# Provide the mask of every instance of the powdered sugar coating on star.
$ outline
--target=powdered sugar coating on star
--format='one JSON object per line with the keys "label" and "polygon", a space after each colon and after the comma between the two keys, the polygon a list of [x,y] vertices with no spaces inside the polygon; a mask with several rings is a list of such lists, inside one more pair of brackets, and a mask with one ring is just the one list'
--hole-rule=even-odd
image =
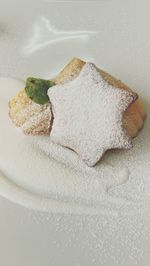
{"label": "powdered sugar coating on star", "polygon": [[123,128],[123,113],[135,99],[136,95],[132,93],[109,85],[101,76],[94,64],[90,63],[86,63],[83,67],[79,75],[73,80],[61,85],[57,85],[49,89],[48,93],[52,106],[52,110],[54,118],[53,124],[50,136],[51,140],[56,143],[69,148],[75,151],[88,166],[94,166],[100,159],[106,150],[118,148],[128,149],[132,146],[131,139],[127,135]]}

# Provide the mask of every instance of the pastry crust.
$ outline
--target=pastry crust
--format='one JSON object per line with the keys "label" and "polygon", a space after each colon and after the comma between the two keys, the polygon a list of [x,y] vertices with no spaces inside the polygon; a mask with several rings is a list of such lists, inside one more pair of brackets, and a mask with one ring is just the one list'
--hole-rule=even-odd
{"label": "pastry crust", "polygon": [[[48,134],[50,131],[52,121],[50,108],[50,103],[42,105],[34,103],[26,94],[25,90],[23,88],[9,103],[9,115],[13,122],[16,126],[21,128],[25,134],[36,135]],[[129,136],[133,138],[137,135],[139,130],[143,127],[144,121],[146,114],[144,110],[144,106],[141,99],[137,98],[137,100],[131,104],[125,112],[123,118],[123,124],[124,128]],[[65,67],[53,80],[57,84],[62,84],[75,78],[80,72],[85,63],[85,62],[77,58],[73,58]],[[121,89],[131,91],[131,89],[121,81],[115,78],[103,70],[99,69],[100,73],[104,80],[106,80],[109,84]]]}
{"label": "pastry crust", "polygon": [[9,103],[9,115],[13,123],[18,127],[22,129],[25,134],[32,135],[44,135],[49,133],[51,124],[52,117],[50,109],[50,103],[42,105],[38,104],[37,104],[30,99],[27,95],[25,91],[25,89],[22,89]]}

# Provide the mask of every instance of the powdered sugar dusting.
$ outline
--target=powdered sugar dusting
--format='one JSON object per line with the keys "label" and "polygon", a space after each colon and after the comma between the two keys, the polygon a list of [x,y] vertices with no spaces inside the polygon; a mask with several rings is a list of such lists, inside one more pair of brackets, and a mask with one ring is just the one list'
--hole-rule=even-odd
{"label": "powdered sugar dusting", "polygon": [[149,164],[149,136],[150,128],[147,122],[144,129],[136,140],[133,148],[129,151],[113,151],[106,153],[102,160],[95,167],[91,168],[85,165],[73,151],[55,144],[51,142],[49,136],[28,137],[17,131],[11,124],[7,114],[8,112],[7,105],[9,98],[13,95],[21,88],[22,83],[12,80],[12,83],[3,78],[0,82],[0,96],[1,100],[0,111],[0,120],[3,125],[0,129],[0,135],[3,136],[0,140],[0,168],[2,172],[0,179],[0,194],[7,198],[36,210],[42,210],[48,212],[54,212],[88,214],[94,215],[100,214],[113,216],[117,216],[118,211],[127,216],[138,210],[141,213],[146,213],[147,206],[149,206],[149,191],[150,187],[149,176],[150,171]]}
{"label": "powdered sugar dusting", "polygon": [[25,122],[21,127],[24,132],[30,132],[32,129],[32,134],[42,134],[43,131],[43,134],[48,133],[50,130],[52,118],[50,107],[50,104],[40,105],[33,102],[31,102],[33,103],[26,108],[24,109],[20,113],[21,116],[25,116],[26,118]]}
{"label": "powdered sugar dusting", "polygon": [[50,138],[56,143],[70,148],[77,152],[82,159],[87,165],[92,166],[96,164],[105,152],[107,149],[122,148],[127,149],[131,147],[131,141],[124,131],[122,124],[123,113],[135,98],[134,94],[114,87],[110,85],[105,81],[103,80],[95,66],[91,63],[86,63],[80,73],[78,77],[73,80],[62,85],[57,85],[49,89],[48,93],[52,106],[52,110],[54,114],[54,120]]}

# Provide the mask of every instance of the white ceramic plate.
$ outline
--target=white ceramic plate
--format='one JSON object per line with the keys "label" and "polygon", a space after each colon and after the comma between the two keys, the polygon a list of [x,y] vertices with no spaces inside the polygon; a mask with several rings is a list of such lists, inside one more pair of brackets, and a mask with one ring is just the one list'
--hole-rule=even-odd
{"label": "white ceramic plate", "polygon": [[[31,3],[28,1],[1,1],[0,16],[0,76],[9,76],[24,79],[28,76],[34,76],[47,77],[52,76],[56,73],[73,57],[79,57],[93,62],[124,81],[136,90],[144,99],[148,112],[149,100],[149,86],[150,54],[148,25],[150,21],[148,9],[149,3],[145,0],[145,5],[141,3],[135,4],[129,0],[124,3],[109,0],[104,1],[65,2],[56,3],[49,1],[34,1]],[[70,258],[67,255],[69,248],[69,241],[65,247],[58,248],[54,243],[54,237],[58,238],[59,245],[64,241],[57,232],[56,227],[54,230],[53,238],[48,240],[47,244],[54,248],[54,255],[50,255],[41,251],[41,257],[45,263],[44,265],[48,265],[44,256],[49,257],[55,266],[62,265],[56,254],[57,250],[61,254],[64,265],[118,265],[142,265],[148,256],[146,252],[149,241],[146,237],[150,229],[147,224],[149,217],[149,198],[150,184],[149,180],[150,172],[148,168],[149,148],[145,149],[145,144],[149,135],[149,117],[145,126],[146,134],[142,132],[139,137],[135,142],[135,150],[125,154],[113,154],[108,163],[114,162],[114,155],[117,159],[117,163],[123,163],[127,167],[131,173],[128,184],[123,185],[122,188],[114,188],[111,192],[111,196],[104,198],[100,205],[98,197],[98,209],[102,210],[101,214],[96,218],[85,218],[84,222],[80,220],[81,228],[78,227],[78,218],[68,218],[67,225],[69,227],[70,220],[78,230],[77,239],[73,238],[74,230],[69,233],[67,241],[72,237],[71,248],[73,254],[73,248],[75,242],[77,246],[75,249],[78,255]],[[39,192],[39,187],[29,187],[29,180],[23,180],[19,175],[16,181],[24,190],[24,183],[26,188],[23,205],[30,206],[33,194],[28,192],[27,188],[33,192]],[[12,187],[6,184],[5,176],[1,183],[1,192],[4,182],[7,188],[7,193],[1,193],[4,196],[17,202],[18,201],[17,188],[14,188],[12,198]],[[104,218],[105,210],[109,207],[115,210],[110,217]],[[41,209],[46,203],[40,202],[40,196],[36,202],[36,209]],[[80,230],[86,222],[87,238]],[[85,259],[82,253],[77,247],[81,242],[81,249],[88,254]],[[98,182],[94,180],[92,183],[92,191],[97,188]],[[139,162],[144,155],[145,161],[144,165]],[[62,228],[65,233],[64,225],[66,221],[63,217]],[[41,181],[41,188],[42,194],[45,187]],[[90,244],[85,244],[82,237],[85,237],[85,241],[90,242]],[[121,201],[122,196],[126,200],[127,204]],[[54,211],[58,211],[55,201]],[[35,266],[40,265],[37,258]],[[81,206],[82,210],[87,208],[85,206]],[[144,230],[141,229],[141,223],[144,226]],[[130,216],[133,220],[132,224],[130,221]],[[136,155],[136,161],[134,158],[134,152]],[[96,239],[92,236],[96,233]],[[124,224],[125,230],[121,229]],[[118,169],[116,164],[114,170]],[[128,155],[131,159],[129,163]],[[14,181],[13,177],[8,177]],[[115,196],[115,200],[110,197]],[[128,200],[132,203],[128,205]],[[48,204],[52,205],[52,200]],[[77,184],[80,186],[79,179]],[[44,217],[48,217],[46,213]],[[93,231],[93,235],[89,231]],[[29,260],[29,265],[32,265]],[[132,231],[134,227],[135,232]]]}

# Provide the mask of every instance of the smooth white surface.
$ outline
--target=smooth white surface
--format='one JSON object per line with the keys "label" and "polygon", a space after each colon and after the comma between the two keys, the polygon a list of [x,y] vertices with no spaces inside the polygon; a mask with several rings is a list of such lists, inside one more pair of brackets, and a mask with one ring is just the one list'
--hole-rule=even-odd
{"label": "smooth white surface", "polygon": [[[136,90],[143,95],[147,107],[149,103],[149,95],[150,47],[149,26],[150,20],[149,12],[150,4],[148,0],[140,1],[130,1],[109,0],[93,2],[73,3],[55,3],[20,1],[1,1],[0,16],[0,75],[14,76],[24,78],[29,75],[47,76],[56,72],[72,57],[78,56],[94,62],[114,75],[118,76]],[[63,215],[49,215],[45,213],[32,212],[9,202],[1,198],[0,203],[1,218],[0,223],[0,265],[4,266],[43,265],[66,266],[93,265],[132,266],[136,265],[143,266],[149,265],[150,223],[148,207],[135,217],[128,215],[123,217],[121,207],[115,217],[108,218],[104,216],[98,217],[83,217]],[[98,49],[94,49],[93,43],[97,43]],[[33,8],[36,2],[37,7]]]}

